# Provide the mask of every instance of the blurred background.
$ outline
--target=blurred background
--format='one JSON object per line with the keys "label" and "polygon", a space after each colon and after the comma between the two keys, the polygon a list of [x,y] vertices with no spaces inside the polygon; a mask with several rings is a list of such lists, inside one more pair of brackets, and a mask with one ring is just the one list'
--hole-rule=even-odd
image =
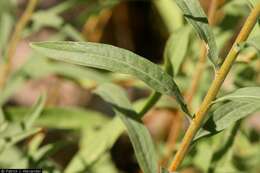
{"label": "blurred background", "polygon": [[[111,44],[134,52],[158,64],[162,64],[165,51],[165,46],[170,36],[178,34],[178,29],[184,26],[188,26],[175,2],[170,0],[140,0],[39,0],[36,7],[27,24],[22,31],[11,61],[11,70],[5,87],[1,93],[0,100],[2,112],[10,123],[18,122],[23,119],[42,93],[47,93],[45,107],[33,125],[41,129],[34,135],[24,138],[0,153],[0,168],[43,168],[48,172],[69,172],[112,173],[141,173],[135,157],[131,143],[121,124],[113,119],[114,114],[110,106],[92,92],[100,83],[113,82],[124,88],[137,110],[141,107],[151,92],[147,86],[133,77],[57,62],[42,58],[31,50],[29,43],[41,41],[85,41]],[[178,109],[174,99],[166,96],[161,98],[157,105],[144,116],[143,121],[150,131],[160,157],[164,159],[166,151],[170,150],[174,153],[189,122],[187,118],[179,118]],[[238,140],[221,163],[223,170],[246,172],[259,173],[260,156],[259,145],[260,123],[260,114],[256,112],[243,121],[243,127],[238,135]],[[219,0],[219,5],[212,23],[220,52],[220,57],[225,57],[249,12],[250,8],[244,0]],[[260,65],[259,56],[255,50],[247,49],[240,54],[238,63],[234,68],[223,85],[222,94],[229,92],[237,88],[247,86],[260,86]],[[1,60],[3,60],[16,24],[24,12],[29,0],[0,0],[0,42]],[[215,139],[205,139],[194,146],[182,167],[181,173],[204,173],[210,163],[210,156],[220,146],[219,141],[223,140],[226,134],[222,133]],[[194,31],[191,31],[185,55],[179,66],[179,70],[176,75],[176,80],[184,94],[189,89],[200,54],[201,42]],[[211,63],[207,62],[206,68],[190,106],[195,112],[213,78],[213,70],[209,67]],[[206,14],[209,10],[212,0],[200,0]],[[167,148],[169,139],[175,145]],[[171,160],[172,155],[167,159]],[[109,132],[112,128],[114,132]]]}

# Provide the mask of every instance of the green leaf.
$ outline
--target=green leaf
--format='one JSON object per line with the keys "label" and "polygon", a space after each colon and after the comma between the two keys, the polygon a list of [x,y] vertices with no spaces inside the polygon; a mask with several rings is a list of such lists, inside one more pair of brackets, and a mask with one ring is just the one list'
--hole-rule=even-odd
{"label": "green leaf", "polygon": [[225,101],[230,101],[228,102],[217,106],[217,108],[212,112],[211,113],[210,117],[205,124],[201,130],[199,131],[194,140],[196,140],[202,137],[209,135],[213,135],[227,128],[233,124],[237,121],[251,114],[260,110],[260,87],[244,87],[246,88],[241,88],[231,93],[217,99],[214,103],[224,102]]}
{"label": "green leaf", "polygon": [[4,51],[6,48],[10,34],[12,30],[13,22],[13,20],[10,14],[6,13],[2,13],[4,14],[0,15],[0,49],[2,52],[0,53],[4,53]]}
{"label": "green leaf", "polygon": [[40,129],[36,128],[32,128],[32,125],[36,119],[40,114],[43,108],[45,100],[45,96],[41,96],[36,103],[31,109],[31,110],[20,123],[18,122],[8,122],[7,126],[4,131],[1,131],[0,134],[0,140],[1,148],[0,153],[4,151],[7,147],[9,147],[35,133],[39,132]]}
{"label": "green leaf", "polygon": [[252,8],[253,10],[254,6],[258,5],[256,4],[260,2],[259,0],[247,0],[249,4],[250,8]]}
{"label": "green leaf", "polygon": [[174,75],[178,75],[177,74],[179,71],[180,66],[184,59],[187,52],[189,40],[190,31],[191,31],[189,27],[183,27],[172,33],[166,44],[165,50],[164,53],[164,59],[169,59],[172,65],[174,71]]}
{"label": "green leaf", "polygon": [[19,69],[18,71],[14,72],[15,73],[11,75],[7,82],[6,87],[2,90],[0,92],[0,106],[7,102],[8,100],[18,88],[19,88],[26,82],[26,78],[24,74],[23,75]]}
{"label": "green leaf", "polygon": [[[47,127],[49,128],[66,129],[70,129],[89,128],[89,129],[93,128],[100,127],[109,120],[105,116],[100,113],[95,111],[71,107],[61,108],[63,107],[46,107],[48,108],[44,108],[42,112],[40,117],[36,120],[35,124],[41,126]],[[26,108],[18,107],[8,107],[6,110],[8,117],[14,121],[19,121],[27,111],[27,109]]]}
{"label": "green leaf", "polygon": [[45,137],[46,136],[42,133],[38,133],[40,134],[35,135],[31,140],[28,145],[28,154],[31,155],[35,154],[40,147],[40,146],[42,143]]}
{"label": "green leaf", "polygon": [[24,119],[23,122],[23,123],[25,127],[25,129],[27,129],[31,128],[36,119],[39,117],[43,109],[45,103],[46,97],[46,95],[43,95],[39,97],[36,103],[27,114]]}
{"label": "green leaf", "polygon": [[174,1],[164,0],[155,0],[157,1],[152,1],[157,9],[161,17],[164,22],[169,33],[173,33],[176,29],[178,29],[182,26],[183,26],[184,21],[182,15],[181,11],[180,10]]}
{"label": "green leaf", "polygon": [[[107,74],[103,73],[100,72],[94,69],[83,67],[78,66],[71,64],[63,63],[56,63],[48,61],[48,59],[44,59],[41,57],[34,55],[33,55],[24,67],[23,66],[22,72],[26,73],[29,76],[33,78],[37,78],[48,75],[53,74],[59,75],[73,80],[83,85],[92,86],[97,83],[99,84],[100,83],[107,82],[111,79],[110,78]],[[41,70],[39,70],[39,66],[41,66]]]}
{"label": "green leaf", "polygon": [[170,173],[167,169],[163,168],[161,168],[160,173]]}
{"label": "green leaf", "polygon": [[233,145],[241,124],[241,121],[238,121],[234,126],[228,133],[226,139],[224,139],[225,143],[221,142],[220,146],[218,148],[213,154],[211,159],[209,168],[207,172],[213,173],[214,172],[215,172],[216,167],[220,167],[217,164],[222,160],[220,159],[224,159],[225,157],[229,152],[229,151]]}
{"label": "green leaf", "polygon": [[255,36],[249,39],[244,43],[245,45],[243,46],[250,47],[251,47],[255,48],[259,53],[260,51],[260,36],[258,35],[256,36]]}
{"label": "green leaf", "polygon": [[227,128],[233,124],[237,121],[260,110],[260,101],[258,100],[254,100],[256,101],[250,100],[252,101],[231,101],[222,105],[218,106],[215,111],[213,111],[211,116],[200,131],[197,134],[193,140],[197,140],[205,136],[211,136]]}
{"label": "green leaf", "polygon": [[[0,129],[1,129],[2,124],[5,122],[5,116],[1,107],[0,107]],[[1,130],[0,131],[1,131]]]}
{"label": "green leaf", "polygon": [[103,155],[102,156],[95,164],[90,167],[87,171],[95,173],[117,173],[121,172],[116,168],[116,166],[113,161],[109,152],[108,152]]}
{"label": "green leaf", "polygon": [[178,5],[183,12],[185,17],[188,21],[193,27],[196,31],[202,40],[206,41],[205,42],[208,46],[208,56],[212,63],[214,64],[215,68],[218,68],[218,63],[219,63],[217,46],[213,32],[210,28],[209,26],[207,17],[202,8],[198,0],[176,0],[177,5]]}
{"label": "green leaf", "polygon": [[217,99],[214,103],[228,100],[237,101],[258,101],[256,100],[260,101],[260,87],[244,87],[246,88],[242,88],[238,89],[230,94],[228,94],[224,96]]}
{"label": "green leaf", "polygon": [[48,57],[58,60],[60,60],[75,64],[107,70],[120,73],[132,75],[138,78],[143,81],[155,90],[164,94],[175,96],[177,100],[181,106],[184,112],[188,113],[187,107],[181,94],[176,84],[170,75],[165,72],[157,65],[129,51],[109,45],[93,43],[87,42],[88,43],[78,42],[43,42],[41,43],[35,43],[31,44],[31,47],[38,52]]}
{"label": "green leaf", "polygon": [[128,133],[134,149],[136,157],[141,168],[144,173],[157,173],[159,169],[158,169],[157,165],[158,163],[156,154],[152,140],[148,130],[143,124],[133,119],[135,115],[134,111],[126,95],[123,90],[119,87],[111,84],[104,84],[97,88],[95,92],[102,97],[102,98],[113,106],[116,113],[121,119],[125,125],[127,129]]}
{"label": "green leaf", "polygon": [[32,22],[33,22],[32,26],[33,30],[38,31],[40,28],[47,27],[60,28],[64,21],[63,22],[63,18],[52,12],[46,11],[39,11],[35,13],[34,13],[32,17]]}
{"label": "green leaf", "polygon": [[78,172],[83,170],[87,167],[94,163],[96,161],[108,150],[112,147],[120,135],[124,132],[125,128],[119,118],[115,118],[109,122],[98,131],[97,132],[87,133],[82,135],[84,135],[81,142],[79,151],[73,158],[65,170],[66,173],[74,172]]}

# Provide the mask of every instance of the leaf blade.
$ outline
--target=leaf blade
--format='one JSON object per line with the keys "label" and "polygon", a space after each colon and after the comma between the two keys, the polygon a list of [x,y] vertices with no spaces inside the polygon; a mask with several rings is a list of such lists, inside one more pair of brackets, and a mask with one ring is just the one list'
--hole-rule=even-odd
{"label": "leaf blade", "polygon": [[166,44],[165,50],[164,53],[164,59],[169,59],[172,65],[174,73],[175,76],[179,71],[180,66],[184,58],[187,51],[189,41],[190,29],[189,27],[182,27],[171,35]]}
{"label": "leaf blade", "polygon": [[210,28],[208,24],[208,20],[206,15],[203,10],[198,0],[176,0],[176,2],[179,7],[183,12],[186,19],[193,27],[202,40],[204,40],[208,47],[208,56],[215,68],[218,68],[218,53],[217,46],[213,32]]}
{"label": "leaf blade", "polygon": [[[158,169],[157,164],[157,160],[155,151],[151,137],[148,131],[145,126],[141,123],[130,118],[131,116],[132,115],[127,115],[127,112],[132,112],[133,110],[131,109],[131,105],[121,88],[111,84],[105,84],[96,89],[96,93],[101,96],[104,100],[111,104],[115,109],[116,113],[121,119],[125,125],[127,130],[134,149],[135,153],[136,156],[141,168],[142,169],[144,173],[157,173]],[[129,111],[123,111],[117,108],[119,107],[128,108],[132,110]],[[114,93],[116,93],[117,98],[114,94]]]}
{"label": "leaf blade", "polygon": [[186,105],[179,89],[177,85],[172,78],[172,77],[165,72],[157,65],[149,61],[144,58],[129,51],[109,45],[96,43],[84,42],[43,42],[39,43],[32,43],[31,47],[38,52],[46,56],[57,60],[61,60],[67,62],[75,64],[80,65],[102,69],[131,75],[136,77],[144,82],[149,86],[155,90],[161,93],[173,96],[175,96],[176,99],[181,106],[184,112],[189,113]]}

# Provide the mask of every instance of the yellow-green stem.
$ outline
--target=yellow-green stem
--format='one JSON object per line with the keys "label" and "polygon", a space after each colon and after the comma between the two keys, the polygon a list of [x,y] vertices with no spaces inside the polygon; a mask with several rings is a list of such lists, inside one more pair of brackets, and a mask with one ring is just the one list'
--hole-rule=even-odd
{"label": "yellow-green stem", "polygon": [[[204,42],[201,43],[199,58],[198,64],[197,64],[195,72],[192,78],[191,85],[191,86],[187,92],[186,91],[185,98],[187,103],[190,108],[192,103],[192,102],[194,95],[195,95],[201,81],[202,76],[205,69],[205,65],[207,56],[207,48]],[[174,122],[171,127],[167,141],[166,147],[167,149],[167,153],[165,158],[167,161],[169,157],[170,159],[171,154],[175,148],[176,143],[182,126],[183,117],[183,113],[179,111],[176,115],[178,118],[177,117],[178,122]],[[208,20],[210,25],[214,25],[217,11],[218,9],[219,4],[219,0],[212,0],[210,7],[208,11]]]}
{"label": "yellow-green stem", "polygon": [[215,98],[220,89],[220,88],[226,77],[231,68],[234,61],[235,61],[238,54],[238,50],[237,45],[238,44],[246,40],[251,32],[259,16],[260,12],[260,3],[258,3],[256,7],[252,10],[237,38],[228,54],[220,68],[216,73],[215,78],[210,87],[199,109],[186,132],[182,142],[179,149],[176,154],[174,159],[169,168],[169,171],[176,171],[176,170],[183,160],[186,154],[191,143],[193,138],[197,132],[199,128],[200,128],[206,114],[210,107],[211,103]]}
{"label": "yellow-green stem", "polygon": [[0,89],[2,89],[3,88],[8,77],[11,69],[11,64],[13,56],[14,56],[17,45],[21,37],[21,33],[23,29],[27,24],[30,19],[35,8],[38,0],[30,0],[27,6],[25,11],[15,27],[14,33],[13,34],[10,40],[11,40],[8,46],[7,53],[4,61],[0,68]]}

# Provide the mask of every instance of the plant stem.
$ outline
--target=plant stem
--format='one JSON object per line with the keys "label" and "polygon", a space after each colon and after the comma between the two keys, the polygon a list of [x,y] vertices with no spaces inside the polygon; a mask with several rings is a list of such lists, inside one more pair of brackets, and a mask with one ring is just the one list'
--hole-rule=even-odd
{"label": "plant stem", "polygon": [[[204,42],[201,43],[199,58],[198,63],[196,67],[195,72],[192,78],[191,85],[190,89],[186,92],[185,96],[185,100],[186,100],[189,107],[191,107],[192,101],[194,96],[197,91],[199,85],[205,68],[205,65],[207,57],[207,48]],[[175,148],[176,143],[180,133],[180,131],[182,127],[183,117],[183,113],[179,111],[176,115],[178,121],[173,123],[167,140],[166,146],[167,150],[166,155],[164,160],[168,160],[170,158],[171,154]],[[208,20],[211,26],[215,24],[216,13],[218,9],[219,4],[219,0],[212,0],[208,12]]]}
{"label": "plant stem", "polygon": [[211,103],[215,98],[223,83],[233,64],[239,52],[237,45],[242,42],[246,40],[251,32],[256,23],[260,13],[260,3],[257,4],[257,5],[252,11],[246,21],[243,27],[233,45],[227,56],[224,61],[219,70],[216,72],[214,81],[212,83],[199,109],[186,132],[180,147],[176,154],[174,159],[169,168],[170,173],[171,172],[176,171],[176,170],[181,163],[184,158],[191,143],[193,138],[199,129],[200,128],[205,116],[211,105]]}
{"label": "plant stem", "polygon": [[6,81],[8,77],[11,70],[11,67],[12,59],[14,56],[17,46],[17,45],[21,38],[21,35],[22,31],[27,24],[30,19],[37,4],[37,1],[39,0],[30,0],[27,6],[25,11],[20,19],[16,25],[15,28],[14,32],[10,40],[11,40],[8,46],[7,53],[4,60],[3,64],[1,64],[0,73],[0,89],[3,89]]}
{"label": "plant stem", "polygon": [[141,118],[154,106],[161,97],[161,93],[155,92],[153,92],[149,97],[147,101],[142,109],[139,113],[139,117]]}

